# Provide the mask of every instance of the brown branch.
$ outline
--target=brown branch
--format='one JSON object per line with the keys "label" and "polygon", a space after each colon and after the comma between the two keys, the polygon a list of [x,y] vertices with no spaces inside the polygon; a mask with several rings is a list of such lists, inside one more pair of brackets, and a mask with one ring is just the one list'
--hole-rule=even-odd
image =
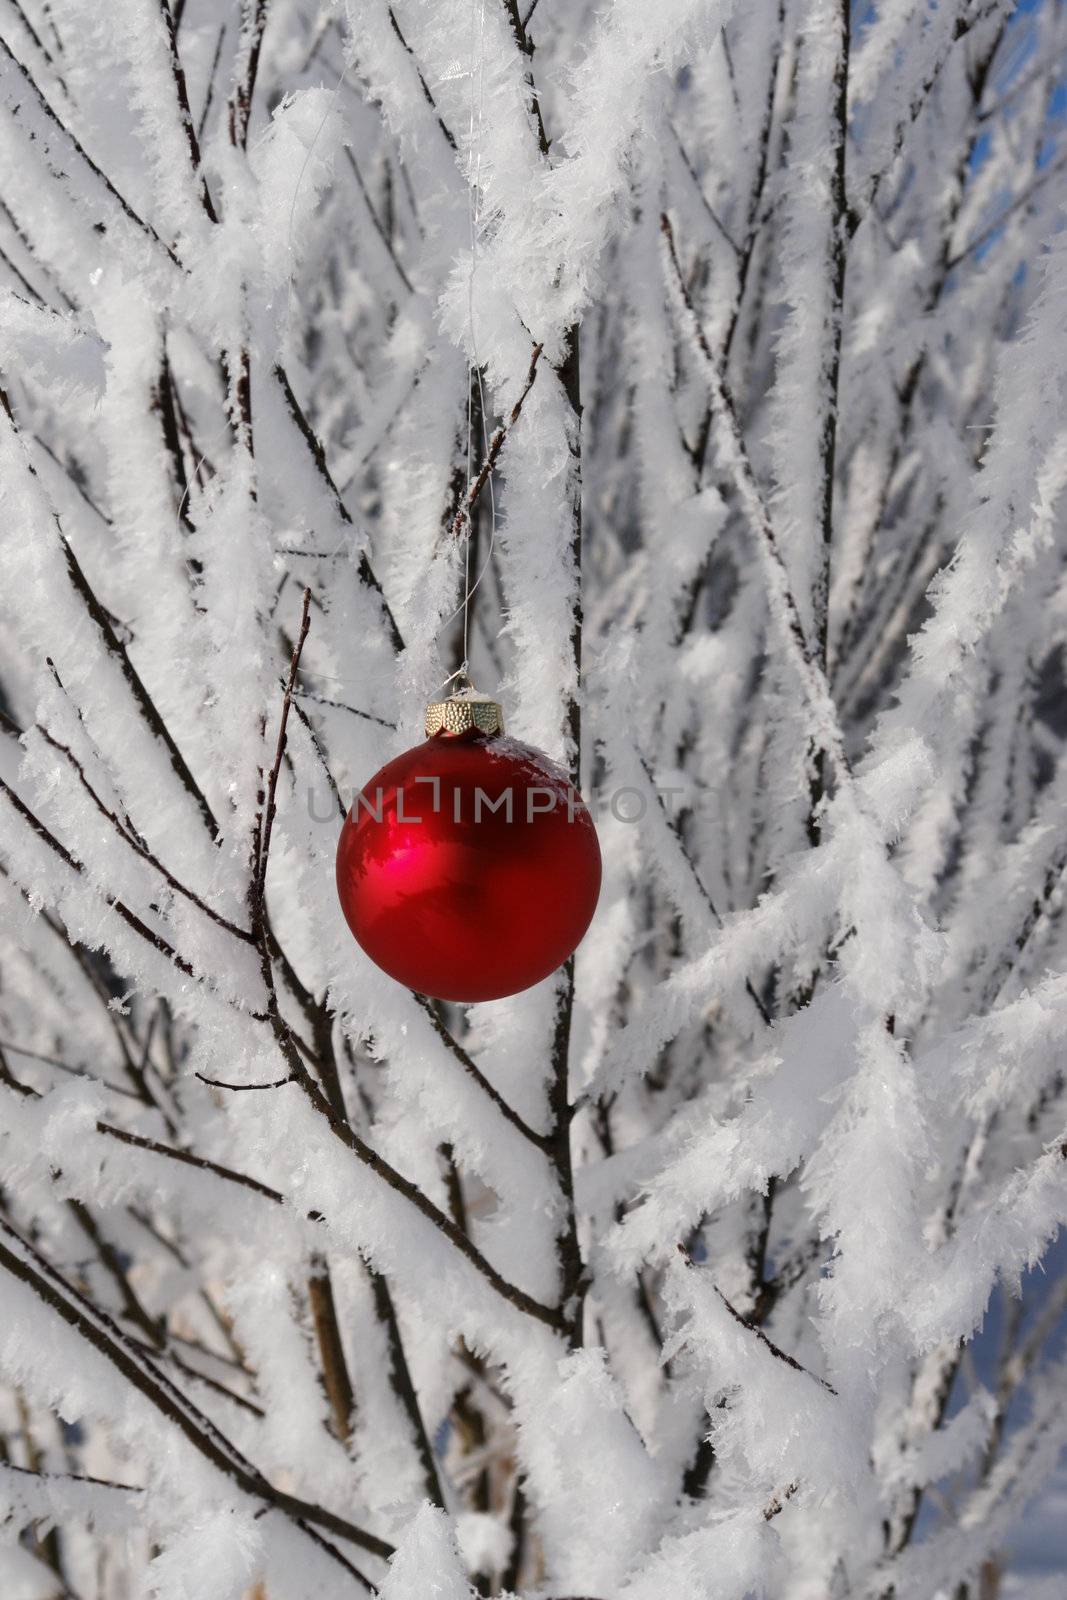
{"label": "brown branch", "polygon": [[[675,841],[680,855],[688,870],[693,881],[711,916],[720,930],[724,926],[722,917],[683,838],[678,818],[668,812],[651,770],[644,756],[637,752],[638,760],[648,780],[665,822]],[[770,1028],[773,1019],[750,979],[746,978],[744,987],[764,1024]]]}
{"label": "brown branch", "polygon": [[[563,1205],[563,1214],[557,1226],[556,1251],[560,1277],[559,1306],[571,1349],[582,1347],[585,1291],[588,1286],[577,1228],[571,1131],[574,1109],[570,1102],[569,1063],[575,987],[575,959],[573,953],[564,964],[552,1038],[548,1099],[553,1144],[551,1157]],[[569,743],[569,779],[576,792],[581,786],[581,683],[583,632],[583,612],[581,587],[583,530],[581,483],[581,394],[580,327],[576,322],[567,329],[563,359],[558,372],[574,427],[570,553],[572,577],[569,648],[573,672],[573,687],[565,696],[564,711]],[[534,363],[527,383],[533,382]]]}
{"label": "brown branch", "polygon": [[[150,1086],[146,1071],[148,1046],[152,1029],[148,1030],[140,1064],[135,1060],[130,1050],[119,1014],[112,1007],[112,995],[101,973],[101,961],[92,957],[69,933],[59,920],[46,911],[38,909],[26,888],[16,885],[18,892],[74,962],[101,1006],[105,1020],[114,1035],[120,1051],[123,1069],[133,1086],[134,1094],[107,1080],[93,1079],[111,1092],[127,1095],[160,1114],[171,1134],[175,1132],[173,1121],[168,1111]],[[38,1059],[47,1061],[61,1070],[74,1073],[75,1069],[56,1059],[38,1054]],[[0,877],[11,878],[8,869],[0,862]],[[38,1053],[22,1051],[31,1056]],[[18,1045],[12,1044],[10,1048],[19,1049]]]}
{"label": "brown branch", "polygon": [[[277,1204],[286,1204],[286,1197],[280,1192],[252,1177],[189,1151],[167,1145],[117,1126],[102,1121],[95,1124],[98,1132],[117,1141],[209,1173],[225,1181],[245,1188]],[[320,1213],[309,1213],[309,1220],[320,1220]]]}
{"label": "brown branch", "polygon": [[338,1438],[347,1445],[351,1437],[355,1398],[340,1332],[330,1273],[325,1258],[316,1255],[313,1270],[308,1283],[308,1295],[321,1361],[324,1384]]}
{"label": "brown branch", "polygon": [[5,1038],[0,1040],[0,1049],[9,1049],[20,1055],[45,1063],[65,1073],[103,1086],[110,1092],[135,1100],[140,1104],[145,1103],[143,1094],[120,1085],[98,1078],[81,1068],[75,1067],[56,1057],[32,1050],[18,1044],[14,1041]]}
{"label": "brown branch", "polygon": [[41,55],[54,74],[58,84],[69,99],[69,91],[66,83],[59,71],[55,58],[28,17],[20,0],[10,0],[13,9]]}
{"label": "brown branch", "polygon": [[265,894],[267,868],[273,823],[276,812],[277,788],[286,741],[288,718],[301,656],[310,626],[310,588],[304,588],[300,626],[292,654],[289,675],[284,691],[274,761],[268,777],[266,806],[257,853],[254,892],[262,911]]}
{"label": "brown branch", "polygon": [[92,159],[76,137],[66,126],[50,104],[28,70],[13,53],[5,40],[0,35],[0,48],[25,82],[40,109],[85,164],[94,177],[117,203],[124,214],[151,242],[163,250],[175,266],[181,267],[181,262],[175,253],[162,239],[152,225],[139,216],[103,171]]}
{"label": "brown branch", "polygon": [[544,1305],[502,1276],[461,1231],[418,1187],[390,1165],[339,1116],[304,1064],[280,1011],[268,954],[265,943],[261,947],[261,965],[268,992],[268,1017],[281,1052],[293,1077],[318,1113],[324,1118],[335,1136],[371,1171],[411,1205],[445,1237],[499,1295],[518,1310],[557,1331],[561,1326],[560,1312]]}
{"label": "brown branch", "polygon": [[408,293],[413,295],[415,290],[403,266],[398,258],[393,244],[386,232],[374,206],[359,167],[350,147],[347,143],[344,147],[344,152],[356,180],[373,226],[381,241],[403,286]]}
{"label": "brown branch", "polygon": [[278,1089],[294,1081],[290,1075],[270,1082],[246,1084],[228,1082],[211,1077],[197,1071],[193,1075],[206,1085],[231,1092],[241,1092]]}
{"label": "brown branch", "polygon": [[[303,439],[319,473],[331,495],[338,514],[345,526],[353,527],[352,520],[328,467],[324,450],[294,394],[286,372],[279,363],[272,369],[284,396],[289,412]],[[365,552],[361,550],[358,565],[359,579],[375,592],[381,606],[394,649],[398,654],[404,649],[404,641],[377,577],[372,568]]]}
{"label": "brown branch", "polygon": [[[866,215],[872,210],[882,183],[891,172],[902,150],[909,130],[917,122],[929,99],[952,52],[953,46],[961,40],[977,25],[986,20],[1004,4],[1004,0],[988,0],[987,4],[975,10],[969,17],[964,15],[967,5],[960,3],[949,47],[940,58],[936,59],[894,130],[889,157],[884,166],[868,181],[866,192],[858,204],[849,210],[849,230],[854,234]],[[1002,29],[997,41],[999,46]]]}
{"label": "brown branch", "polygon": [[389,21],[395,35],[411,60],[425,99],[435,115],[438,125],[446,141],[454,153],[458,153],[458,147],[455,138],[441,116],[435,99],[428,85],[411,47],[408,43],[399,25],[394,9],[390,6],[388,10]]}
{"label": "brown branch", "polygon": [[762,1513],[764,1520],[768,1522],[781,1513],[785,1503],[792,1498],[799,1488],[798,1482],[791,1482],[781,1494],[775,1494],[765,1507]]}
{"label": "brown branch", "polygon": [[[193,525],[188,513],[187,504],[190,486],[182,448],[182,424],[184,413],[179,421],[179,403],[167,351],[166,334],[161,338],[160,361],[160,379],[153,392],[152,405],[159,415],[164,444],[171,461],[178,493],[178,519],[187,532],[193,532]],[[199,576],[204,567],[198,557],[188,561],[188,568]]]}
{"label": "brown branch", "polygon": [[207,84],[204,103],[196,129],[198,141],[202,140],[213,100],[216,81],[223,43],[226,31],[226,24],[225,19],[220,26]]}
{"label": "brown branch", "polygon": [[389,1559],[394,1547],[335,1513],[277,1489],[157,1366],[152,1358],[139,1352],[118,1326],[56,1271],[31,1243],[0,1216],[0,1230],[17,1247],[13,1250],[0,1242],[0,1266],[30,1289],[38,1298],[102,1356],[170,1423],[176,1427],[199,1454],[249,1495],[282,1512],[370,1588],[369,1582],[308,1525],[313,1524],[353,1543],[381,1559]]}
{"label": "brown branch", "polygon": [[524,74],[530,96],[530,107],[534,116],[540,152],[543,158],[548,158],[550,143],[546,134],[539,97],[532,70],[532,61],[534,46],[526,31],[526,25],[533,13],[536,3],[531,5],[525,19],[521,15],[517,0],[503,0],[520,53],[526,60]]}
{"label": "brown branch", "polygon": [[244,28],[248,33],[248,55],[243,79],[235,84],[229,107],[229,131],[231,144],[242,149],[246,148],[253,99],[267,17],[267,0],[244,0]]}
{"label": "brown branch", "polygon": [[[66,1581],[59,1527],[54,1523],[42,1537],[38,1535],[36,1527],[31,1524],[33,1528],[34,1554],[55,1573],[65,1594],[75,1598]],[[15,1389],[15,1406],[25,1445],[28,1467],[34,1473],[41,1472],[43,1464],[43,1457],[34,1437],[29,1409],[21,1389]],[[0,1460],[7,1460],[8,1452],[4,1448],[0,1453]]]}
{"label": "brown branch", "polygon": [[[731,1303],[716,1283],[712,1283],[712,1287],[731,1317],[742,1327],[753,1334],[758,1341],[777,1359],[796,1371],[808,1377],[832,1395],[837,1396],[837,1390],[826,1380],[813,1373],[788,1353],[775,1344],[761,1327],[745,1318]],[[687,1268],[696,1271],[694,1263],[685,1246],[680,1243],[676,1246]]]}
{"label": "brown branch", "polygon": [[335,709],[340,709],[379,726],[395,731],[397,727],[396,723],[361,709],[305,689],[295,689],[293,694],[296,698],[309,700],[313,703]]}
{"label": "brown branch", "polygon": [[326,1120],[335,1136],[371,1171],[411,1205],[440,1232],[498,1294],[516,1309],[558,1332],[563,1325],[558,1310],[546,1306],[504,1278],[447,1216],[413,1183],[390,1165],[334,1112],[326,1095],[313,1080],[300,1058],[277,1011],[275,998],[272,1019],[280,1045],[289,1062],[293,1075],[313,1106]]}
{"label": "brown branch", "polygon": [[173,771],[196,804],[213,839],[217,842],[221,836],[221,831],[208,803],[179,749],[166,722],[159,712],[117,635],[109,617],[86,578],[70,544],[60,533],[67,568],[71,583],[101,635],[106,649],[115,659],[142,716],[150,730],[165,746]]}
{"label": "brown branch", "polygon": [[169,58],[180,120],[186,135],[194,181],[198,181],[201,204],[210,221],[215,222],[219,220],[215,210],[201,165],[201,156],[197,132],[193,123],[185,75],[178,48],[176,21],[167,0],[158,0],[168,47]]}
{"label": "brown branch", "polygon": [[393,1300],[387,1281],[373,1266],[369,1271],[377,1315],[384,1329],[387,1341],[390,1383],[411,1426],[422,1470],[425,1489],[431,1502],[442,1509],[447,1507],[431,1444],[411,1376]]}
{"label": "brown branch", "polygon": [[[152,930],[124,902],[105,894],[105,903],[129,928],[186,976],[200,983],[206,981],[163,937]],[[27,825],[73,872],[85,877],[85,865],[59,841],[1,777],[0,790]],[[61,933],[75,958],[81,960],[76,942],[41,912],[53,930]],[[266,1013],[237,1008],[252,1021],[262,1022],[267,1020]],[[146,1093],[144,1102],[159,1110],[163,1109]],[[20,891],[29,904],[33,905],[26,890],[20,887]]]}
{"label": "brown branch", "polygon": [[[189,1151],[168,1145],[101,1120],[95,1123],[95,1130],[100,1134],[132,1147],[205,1171],[225,1181],[247,1189],[263,1198],[280,1205],[286,1204],[286,1197],[280,1192],[254,1178]],[[0,1080],[24,1097],[41,1098],[39,1091],[15,1078],[3,1055],[2,1045],[0,1041]],[[321,1221],[321,1214],[314,1212],[309,1214],[309,1220]],[[86,1074],[93,1083],[101,1081]],[[115,1090],[121,1093],[130,1093],[123,1090]],[[33,1053],[19,1050],[24,1054]]]}
{"label": "brown branch", "polygon": [[[114,629],[113,621],[91,587],[56,516],[56,523],[71,584],[101,636],[107,651],[114,656],[141,715],[151,731],[165,746],[175,775],[196,803],[207,828],[216,842],[221,836],[220,829],[206,800],[176,744],[167,724],[156,707]],[[0,387],[0,404],[17,436],[21,433],[6,393]],[[32,462],[26,461],[27,471],[35,480],[38,475]]]}
{"label": "brown branch", "polygon": [[[669,218],[663,212],[660,221],[677,290],[690,319],[695,342],[705,362],[715,395],[728,422],[739,461],[739,475],[748,494],[759,534],[772,561],[787,580],[787,571],[749,459],[731,392],[708,343],[683,275]],[[795,598],[786,582],[786,598],[789,630],[798,649],[807,662],[813,658]]]}
{"label": "brown branch", "polygon": [[446,1026],[432,1002],[424,995],[412,991],[413,998],[427,1016],[436,1032],[449,1051],[510,1124],[526,1139],[543,1151],[551,1150],[553,1136],[539,1133],[522,1118],[484,1075],[477,1064]]}
{"label": "brown branch", "polygon": [[[900,570],[913,570],[913,562],[921,561],[929,533],[924,532],[908,557],[891,562],[881,591],[860,615],[859,609],[868,588],[867,576],[880,565],[870,557],[874,539],[886,516],[893,486],[915,424],[916,401],[932,345],[928,339],[910,364],[897,393],[898,416],[873,515],[867,521],[859,580],[853,585],[845,615],[839,625],[835,654],[838,667],[849,665],[857,652],[857,643],[870,638],[878,641],[877,654],[885,656],[884,626],[894,607],[886,608],[884,595],[904,592],[905,584],[893,581]],[[949,284],[952,241],[967,191],[967,176],[971,171],[982,132],[977,111],[1007,26],[1005,17],[969,78],[971,122],[964,146],[956,161],[944,214],[939,220],[941,239],[923,309],[924,319],[932,319]],[[939,492],[926,528],[932,531],[938,526],[942,506]],[[856,688],[869,666],[862,663],[853,676],[852,689]],[[994,0],[981,17],[991,14],[1002,1]]]}
{"label": "brown branch", "polygon": [[339,817],[344,818],[347,813],[347,808],[342,798],[338,784],[330,768],[324,748],[316,730],[296,697],[301,692],[296,690],[292,709],[307,733],[313,749],[326,778],[332,795],[337,806]]}
{"label": "brown branch", "polygon": [[124,826],[121,820],[104,802],[89,781],[81,763],[67,746],[53,736],[42,724],[37,723],[37,730],[50,746],[66,757],[74,769],[79,781],[100,812],[112,825],[125,844],[156,870],[174,890],[194,905],[219,926],[244,942],[253,943],[251,932],[243,929],[216,911],[197,894],[175,876],[134,831],[131,824]]}
{"label": "brown branch", "polygon": [[[813,608],[819,659],[824,675],[827,669],[830,576],[839,404],[839,388],[844,310],[844,293],[848,250],[846,168],[848,121],[848,86],[851,32],[851,0],[838,0],[839,33],[837,58],[831,87],[834,103],[831,139],[833,166],[830,187],[831,214],[828,219],[830,298],[829,321],[830,357],[825,387],[825,409],[822,421],[820,447],[822,552],[813,598]],[[818,768],[811,802],[814,813],[823,795],[825,774]]]}
{"label": "brown branch", "polygon": [[1048,912],[1067,870],[1067,846],[1062,846],[1054,852],[1047,866],[1042,884],[1026,912],[1009,948],[1000,954],[986,979],[981,992],[980,1009],[981,1014],[991,1011],[998,1001],[1040,921]]}
{"label": "brown branch", "polygon": [[137,1494],[146,1492],[143,1486],[126,1484],[84,1474],[46,1470],[40,1470],[19,1466],[12,1462],[5,1460],[2,1467],[6,1470],[43,1481],[70,1482],[82,1483],[127,1493]]}
{"label": "brown branch", "polygon": [[48,304],[18,267],[7,252],[0,247],[0,259],[30,297],[32,301],[43,308]]}
{"label": "brown branch", "polygon": [[[430,1500],[444,1510],[445,1502],[432,1450],[410,1372],[393,1300],[386,1278],[368,1263],[367,1270],[373,1293],[376,1314],[387,1338],[389,1382],[409,1422],[422,1468],[426,1492]],[[308,1285],[323,1365],[324,1381],[340,1437],[348,1442],[355,1401],[344,1352],[326,1259],[320,1256],[321,1268]],[[286,961],[287,977],[306,1013],[312,1018],[319,1074],[335,1114],[346,1123],[348,1116],[332,1038],[332,1020],[324,1004],[317,1004]]]}
{"label": "brown branch", "polygon": [[[188,1378],[203,1385],[244,1411],[262,1420],[266,1415],[265,1410],[254,1402],[230,1389],[223,1383],[196,1368],[168,1345],[161,1350],[154,1344],[145,1344],[129,1334],[131,1342],[140,1350],[159,1359],[164,1359]],[[225,1359],[209,1351],[205,1353],[219,1360]],[[179,1336],[171,1335],[174,1340]]]}
{"label": "brown branch", "polygon": [[734,253],[740,262],[743,256],[742,250],[707,199],[700,180],[673,121],[667,117],[668,126],[675,142],[679,156],[700,201],[718,233]]}
{"label": "brown branch", "polygon": [[983,228],[946,262],[946,271],[951,272],[969,257],[982,249],[1008,221],[1013,214],[1028,203],[1037,192],[1051,179],[1062,173],[1067,164],[1067,153],[1042,168],[1038,176],[999,213],[987,226]]}
{"label": "brown branch", "polygon": [[832,757],[840,777],[851,781],[851,768],[842,739],[837,712],[826,675],[807,637],[764,497],[756,478],[729,387],[711,351],[682,274],[670,221],[664,212],[661,216],[661,227],[677,293],[690,320],[697,349],[703,359],[714,400],[725,422],[737,485],[769,571],[778,586],[778,595],[784,615],[785,643],[794,649],[804,698],[823,724],[809,735],[813,750],[826,750]]}
{"label": "brown branch", "polygon": [[[68,850],[47,828],[4,780],[0,777],[0,790],[33,832],[72,870],[83,876],[85,871],[84,864]],[[163,937],[152,930],[122,902],[109,897],[106,902],[130,928],[188,977],[197,978],[194,969]]]}
{"label": "brown branch", "polygon": [[156,1352],[161,1351],[165,1343],[164,1320],[151,1317],[134,1290],[122,1265],[117,1251],[104,1235],[88,1207],[83,1201],[72,1198],[66,1202],[81,1229],[93,1246],[102,1265],[118,1291],[125,1316],[141,1329]]}
{"label": "brown branch", "polygon": [[6,218],[13,232],[34,264],[51,283],[57,295],[71,312],[77,313],[79,309],[78,303],[67,291],[59,280],[56,270],[45,262],[26,231],[3,196],[0,196],[0,214]]}

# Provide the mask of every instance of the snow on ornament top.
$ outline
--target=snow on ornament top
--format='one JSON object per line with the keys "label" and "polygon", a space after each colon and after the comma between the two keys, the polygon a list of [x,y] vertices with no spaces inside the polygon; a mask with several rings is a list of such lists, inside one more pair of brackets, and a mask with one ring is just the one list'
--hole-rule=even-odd
{"label": "snow on ornament top", "polygon": [[495,999],[520,991],[548,976],[572,954],[592,920],[600,889],[601,861],[595,826],[586,805],[560,769],[541,752],[503,735],[503,715],[497,702],[467,690],[427,706],[427,740],[388,763],[361,788],[343,827],[337,851],[337,883],[342,909],[357,942],[376,964],[398,981],[429,997],[464,1002]]}

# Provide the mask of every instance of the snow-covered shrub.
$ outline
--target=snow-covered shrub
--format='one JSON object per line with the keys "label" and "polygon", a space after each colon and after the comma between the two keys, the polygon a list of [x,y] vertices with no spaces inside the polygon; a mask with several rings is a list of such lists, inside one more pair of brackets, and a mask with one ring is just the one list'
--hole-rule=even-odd
{"label": "snow-covered shrub", "polygon": [[[1067,1439],[1061,1333],[1067,1281],[1052,1242],[1067,1213],[1064,954],[1067,274],[1061,122],[1067,21],[1061,1],[949,0],[367,0],[5,0],[0,18],[0,904],[0,1586],[5,1600],[345,1596],[464,1600],[472,1593],[622,1600],[930,1600],[991,1594],[1000,1550]],[[468,618],[473,675],[506,702],[510,729],[578,773],[599,821],[606,874],[598,915],[573,967],[515,999],[465,1009],[413,996],[373,969],[348,936],[334,896],[333,849],[353,787],[418,737],[422,705],[461,664],[463,575],[483,573]]]}

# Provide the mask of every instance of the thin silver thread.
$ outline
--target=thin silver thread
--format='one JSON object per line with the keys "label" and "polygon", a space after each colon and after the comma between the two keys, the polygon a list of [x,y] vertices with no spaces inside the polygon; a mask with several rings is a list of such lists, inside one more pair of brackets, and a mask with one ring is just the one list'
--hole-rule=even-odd
{"label": "thin silver thread", "polygon": [[177,508],[175,519],[175,536],[180,534],[182,516],[194,481],[198,476],[201,468],[207,459],[206,452],[196,461],[192,472],[187,479],[185,487]]}
{"label": "thin silver thread", "polygon": [[490,472],[487,484],[490,502],[490,540],[486,555],[472,585],[470,571],[472,524],[470,500],[473,479],[473,387],[477,386],[483,452],[488,457],[489,439],[475,316],[475,285],[478,256],[478,240],[481,212],[481,148],[484,123],[485,87],[485,34],[486,0],[473,0],[471,15],[471,58],[467,172],[470,263],[468,275],[468,323],[472,358],[469,365],[467,403],[467,440],[464,557],[464,595],[462,603],[446,620],[445,627],[462,611],[463,617],[462,666],[446,680],[446,684],[458,677],[465,677],[469,685],[469,643],[470,603],[488,569],[495,549],[497,516],[493,478]]}
{"label": "thin silver thread", "polygon": [[305,174],[318,141],[333,110],[352,65],[350,60],[345,66],[331,95],[323,117],[306,152],[293,193],[289,211],[287,237],[287,255],[289,268],[287,279],[287,306],[285,330],[287,338],[291,330],[294,270],[292,241],[296,206]]}
{"label": "thin silver thread", "polygon": [[[467,408],[466,503],[470,500],[473,477],[474,427],[472,385],[477,385],[483,451],[487,459],[490,444],[475,322],[474,297],[481,209],[481,149],[485,99],[485,40],[486,0],[472,0],[470,94],[467,173],[470,264],[467,284],[469,329],[472,359],[469,365]],[[470,602],[480,586],[493,559],[497,535],[497,510],[492,472],[487,481],[490,506],[490,539],[486,554],[472,585],[470,578],[472,523],[469,504],[465,504],[464,571],[464,594],[462,602],[441,626],[448,626],[463,611],[463,652],[461,666],[447,677],[436,692],[462,677],[470,687],[469,664]],[[292,240],[296,206],[305,175],[315,149],[351,69],[350,61],[341,73],[321,121],[306,152],[293,193],[288,218],[287,241],[288,260],[286,334],[291,330],[294,274]],[[352,681],[307,671],[306,675],[341,684]],[[178,513],[180,519],[184,497]]]}

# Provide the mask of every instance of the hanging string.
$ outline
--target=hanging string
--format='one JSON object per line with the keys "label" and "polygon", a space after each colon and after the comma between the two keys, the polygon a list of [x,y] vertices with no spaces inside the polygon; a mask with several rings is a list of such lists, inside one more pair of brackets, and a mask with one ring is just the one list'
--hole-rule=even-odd
{"label": "hanging string", "polygon": [[[443,621],[439,633],[463,612],[462,664],[441,683],[437,692],[461,678],[472,688],[469,670],[470,636],[470,605],[491,564],[495,552],[498,519],[493,474],[489,473],[490,538],[486,553],[472,584],[470,568],[473,527],[470,502],[473,480],[474,433],[473,394],[477,388],[481,441],[484,458],[488,459],[490,445],[475,316],[475,286],[481,213],[481,171],[485,100],[485,48],[486,0],[471,0],[470,83],[467,165],[469,260],[467,285],[468,323],[471,358],[468,365],[467,426],[464,520],[464,592],[461,604]],[[292,242],[296,208],[303,181],[316,147],[353,64],[349,60],[338,78],[323,116],[306,151],[291,200],[288,219],[287,242],[288,257],[286,334],[291,330],[294,271]],[[305,674],[341,684],[350,681],[310,672]]]}
{"label": "hanging string", "polygon": [[319,139],[329,119],[353,64],[352,59],[346,63],[330,96],[324,114],[308,147],[294,188],[288,217],[287,246],[288,271],[287,280],[287,306],[285,330],[287,338],[291,330],[294,269],[292,240],[296,206],[306,172]]}
{"label": "hanging string", "polygon": [[475,288],[481,208],[481,154],[485,98],[485,36],[486,0],[471,0],[471,55],[467,161],[469,264],[467,284],[468,326],[471,355],[468,369],[467,410],[466,489],[463,516],[466,524],[464,538],[464,593],[462,603],[446,618],[438,632],[443,631],[462,611],[463,623],[461,664],[436,691],[461,678],[471,687],[469,668],[470,604],[490,565],[496,546],[497,512],[492,472],[488,479],[490,510],[490,538],[486,555],[472,584],[470,569],[472,539],[471,494],[474,477],[473,461],[474,439],[473,396],[477,388],[481,439],[485,459],[489,453],[489,438],[475,318]]}

